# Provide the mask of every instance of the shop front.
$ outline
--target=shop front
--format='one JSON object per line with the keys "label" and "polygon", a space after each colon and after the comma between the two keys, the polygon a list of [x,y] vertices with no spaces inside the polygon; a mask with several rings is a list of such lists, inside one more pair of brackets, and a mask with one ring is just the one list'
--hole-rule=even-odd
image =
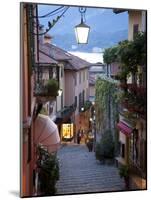
{"label": "shop front", "polygon": [[74,124],[72,123],[63,123],[61,126],[61,140],[64,141],[68,142],[69,140],[71,142],[73,140],[74,136]]}

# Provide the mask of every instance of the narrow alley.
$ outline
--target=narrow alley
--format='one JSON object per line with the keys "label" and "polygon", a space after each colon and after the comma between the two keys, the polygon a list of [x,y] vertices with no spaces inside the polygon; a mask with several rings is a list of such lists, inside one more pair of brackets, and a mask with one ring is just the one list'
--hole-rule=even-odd
{"label": "narrow alley", "polygon": [[124,184],[123,180],[119,177],[118,170],[115,166],[109,165],[101,165],[99,161],[96,160],[94,152],[89,152],[87,148],[84,144],[76,145],[78,144],[66,144],[59,150],[58,155],[60,166],[60,178],[56,185],[57,189],[57,194],[65,194],[82,193],[97,192],[112,191],[116,191],[123,190],[124,188]]}

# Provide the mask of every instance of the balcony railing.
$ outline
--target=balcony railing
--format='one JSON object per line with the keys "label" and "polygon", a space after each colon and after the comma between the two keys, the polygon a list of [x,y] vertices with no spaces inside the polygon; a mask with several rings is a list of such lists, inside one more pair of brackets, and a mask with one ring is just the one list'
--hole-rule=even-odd
{"label": "balcony railing", "polygon": [[38,63],[40,64],[35,65],[35,79],[34,94],[37,98],[42,99],[46,99],[50,100],[56,98],[54,97],[58,96],[59,84],[59,66],[47,64],[42,64]]}
{"label": "balcony railing", "polygon": [[136,113],[142,116],[145,116],[146,114],[146,88],[144,86],[140,86],[136,84],[120,84],[120,86],[124,91],[124,95],[123,95],[121,103],[123,107],[127,109],[128,111],[132,113]]}
{"label": "balcony railing", "polygon": [[120,105],[118,109],[120,115],[122,119],[123,120],[129,124],[134,125],[136,121],[137,117],[138,119],[137,113],[131,112],[127,109]]}
{"label": "balcony railing", "polygon": [[130,92],[135,93],[137,95],[146,95],[146,87],[135,84],[125,84],[121,83],[120,86],[120,88],[125,89],[126,89]]}
{"label": "balcony railing", "polygon": [[38,99],[42,101],[48,101],[56,98],[56,96],[58,96],[59,85],[57,80],[53,79],[48,79],[50,80],[40,81],[42,82],[37,82],[34,90],[34,94],[37,98]]}

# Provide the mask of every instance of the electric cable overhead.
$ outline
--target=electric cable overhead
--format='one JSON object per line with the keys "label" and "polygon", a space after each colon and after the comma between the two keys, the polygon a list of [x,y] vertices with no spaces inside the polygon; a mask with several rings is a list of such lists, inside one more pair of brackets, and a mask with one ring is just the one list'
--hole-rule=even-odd
{"label": "electric cable overhead", "polygon": [[[33,35],[40,35],[38,36],[43,35],[44,35],[55,25],[58,21],[65,13],[69,8],[69,6],[65,8],[61,14],[62,15],[57,16],[56,19],[53,19],[52,22],[48,21],[48,28],[46,28],[46,31],[42,33],[36,33],[32,32]],[[52,10],[51,14],[53,12]],[[49,14],[50,14],[50,13],[49,12]],[[47,13],[47,15],[48,15],[48,14]],[[46,16],[46,15],[45,14],[45,16]]]}
{"label": "electric cable overhead", "polygon": [[[44,15],[38,16],[38,18],[44,18],[55,15],[63,10],[63,7],[65,9],[65,6],[60,6],[60,7]],[[37,18],[37,16],[34,16],[33,14],[32,18]],[[58,11],[58,12],[57,12]],[[57,12],[57,13],[56,12]]]}

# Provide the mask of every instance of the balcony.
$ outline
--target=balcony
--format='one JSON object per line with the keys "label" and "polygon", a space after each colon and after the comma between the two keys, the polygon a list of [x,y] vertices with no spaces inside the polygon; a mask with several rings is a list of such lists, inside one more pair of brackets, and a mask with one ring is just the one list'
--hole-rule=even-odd
{"label": "balcony", "polygon": [[38,100],[43,102],[53,100],[57,97],[55,96],[58,96],[59,84],[57,80],[53,79],[47,79],[49,80],[44,80],[36,83],[35,89],[34,92],[35,98],[36,96]]}
{"label": "balcony", "polygon": [[122,90],[127,90],[132,93],[134,93],[139,96],[140,95],[145,95],[146,97],[146,87],[135,84],[125,84],[121,83],[120,86],[120,88],[124,89]]}
{"label": "balcony", "polygon": [[34,79],[35,84],[34,87],[34,95],[38,100],[39,101],[44,102],[48,101],[53,100],[58,96],[59,84],[59,71],[60,67],[57,65],[48,64],[44,64],[38,63],[40,64],[35,65],[35,71],[34,75],[35,81]]}
{"label": "balcony", "polygon": [[122,106],[128,110],[128,111],[133,113],[137,113],[141,115],[145,115],[146,113],[146,107],[143,103],[143,101],[141,105],[139,101],[138,102],[136,101],[133,102],[129,100],[126,100],[122,102]]}
{"label": "balcony", "polygon": [[146,88],[144,86],[140,86],[136,84],[120,84],[120,89],[121,87],[124,91],[121,101],[121,105],[125,108],[131,113],[137,114],[145,118],[146,114]]}
{"label": "balcony", "polygon": [[130,126],[135,126],[136,121],[138,117],[137,113],[133,112],[131,112],[126,108],[121,105],[120,105],[118,109],[120,116],[120,121],[122,121],[127,122],[125,123],[132,125]]}

